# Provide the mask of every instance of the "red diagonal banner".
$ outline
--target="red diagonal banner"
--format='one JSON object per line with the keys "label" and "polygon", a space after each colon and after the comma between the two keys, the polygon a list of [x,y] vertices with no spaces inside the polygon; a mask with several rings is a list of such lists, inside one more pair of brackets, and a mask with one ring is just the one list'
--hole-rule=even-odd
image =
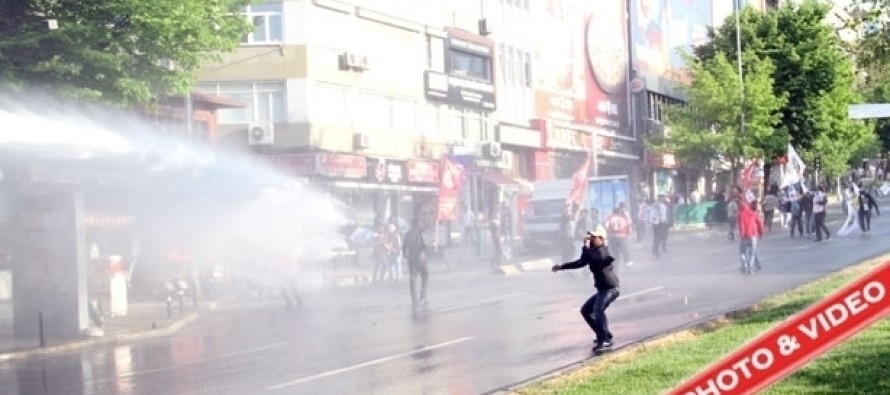
{"label": "red diagonal banner", "polygon": [[890,262],[886,262],[878,268],[794,316],[752,341],[669,392],[670,395],[697,395],[748,394],[756,392],[787,375],[890,313],[887,291],[890,280]]}

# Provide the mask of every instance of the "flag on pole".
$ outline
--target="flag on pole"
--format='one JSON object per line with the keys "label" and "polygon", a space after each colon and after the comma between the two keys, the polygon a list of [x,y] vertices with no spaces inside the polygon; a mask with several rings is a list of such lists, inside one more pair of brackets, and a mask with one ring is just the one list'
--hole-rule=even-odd
{"label": "flag on pole", "polygon": [[743,189],[749,189],[751,186],[754,177],[758,167],[758,160],[755,159],[744,169],[740,175],[739,184]]}
{"label": "flag on pole", "polygon": [[789,142],[787,150],[787,162],[785,166],[785,170],[783,176],[783,181],[781,186],[783,187],[800,183],[804,180],[804,174],[806,166],[797,153],[793,146]]}
{"label": "flag on pole", "polygon": [[591,164],[591,155],[588,155],[585,161],[573,175],[571,179],[571,188],[568,196],[566,200],[566,204],[570,204],[575,203],[579,206],[583,205],[583,202],[585,194],[587,178]]}

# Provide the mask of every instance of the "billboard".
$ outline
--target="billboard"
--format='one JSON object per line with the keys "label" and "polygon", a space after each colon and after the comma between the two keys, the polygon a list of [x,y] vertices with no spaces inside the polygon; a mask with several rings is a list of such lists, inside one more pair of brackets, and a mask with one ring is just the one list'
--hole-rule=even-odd
{"label": "billboard", "polygon": [[648,90],[671,95],[677,82],[683,79],[685,66],[681,54],[685,52],[691,52],[692,46],[701,44],[707,41],[707,30],[712,24],[712,3],[708,0],[631,0],[631,28],[634,68],[645,81]]}
{"label": "billboard", "polygon": [[579,0],[543,0],[531,3],[534,27],[532,61],[536,117],[545,119],[597,126],[611,133],[632,134],[627,125],[627,88],[629,52],[628,48],[625,0],[603,0],[594,2]]}
{"label": "billboard", "polygon": [[535,94],[535,114],[540,118],[573,122],[584,118],[583,109],[585,94],[584,65],[582,56],[583,37],[580,33],[584,17],[579,11],[585,2],[577,0],[541,0],[530,2],[533,28],[532,41],[532,53],[533,87]]}

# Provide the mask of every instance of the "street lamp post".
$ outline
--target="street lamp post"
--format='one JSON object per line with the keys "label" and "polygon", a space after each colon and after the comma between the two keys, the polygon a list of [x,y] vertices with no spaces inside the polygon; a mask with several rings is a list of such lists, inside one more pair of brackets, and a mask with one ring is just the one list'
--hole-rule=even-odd
{"label": "street lamp post", "polygon": [[735,0],[737,5],[735,14],[736,24],[736,34],[737,56],[738,75],[740,84],[740,95],[741,103],[740,120],[741,118],[740,131],[743,135],[745,131],[745,114],[744,99],[745,101],[742,56],[741,33],[740,21],[741,5],[740,0]]}

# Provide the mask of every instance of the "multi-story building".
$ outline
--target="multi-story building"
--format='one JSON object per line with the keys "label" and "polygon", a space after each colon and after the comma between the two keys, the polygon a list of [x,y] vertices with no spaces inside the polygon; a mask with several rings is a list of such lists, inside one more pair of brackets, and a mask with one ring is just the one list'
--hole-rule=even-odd
{"label": "multi-story building", "polygon": [[357,222],[371,224],[394,214],[423,209],[437,198],[441,158],[464,165],[468,175],[463,200],[482,212],[527,190],[527,181],[571,177],[590,156],[594,158],[590,175],[629,175],[635,184],[659,179],[645,175],[672,169],[663,158],[655,158],[645,167],[642,135],[658,117],[658,103],[680,99],[669,73],[680,61],[674,50],[704,38],[706,28],[713,24],[711,1],[649,0],[451,0],[447,1],[283,0],[248,6],[243,13],[254,23],[255,31],[245,37],[242,47],[201,71],[199,91],[231,97],[247,104],[244,108],[221,111],[219,121],[223,143],[247,148],[287,168],[293,174],[307,177],[357,207]]}
{"label": "multi-story building", "polygon": [[[678,88],[683,82],[684,65],[681,53],[706,42],[708,28],[719,26],[739,7],[750,7],[764,11],[776,6],[777,2],[768,0],[693,0],[689,1],[671,0],[630,0],[633,71],[636,77],[634,82],[638,92],[633,101],[635,106],[634,117],[642,133],[665,133],[661,109],[664,105],[683,102],[685,98]],[[649,196],[664,193],[687,197],[694,189],[701,193],[707,192],[711,183],[706,183],[699,169],[684,169],[670,153],[646,151],[646,175],[639,192]]]}

